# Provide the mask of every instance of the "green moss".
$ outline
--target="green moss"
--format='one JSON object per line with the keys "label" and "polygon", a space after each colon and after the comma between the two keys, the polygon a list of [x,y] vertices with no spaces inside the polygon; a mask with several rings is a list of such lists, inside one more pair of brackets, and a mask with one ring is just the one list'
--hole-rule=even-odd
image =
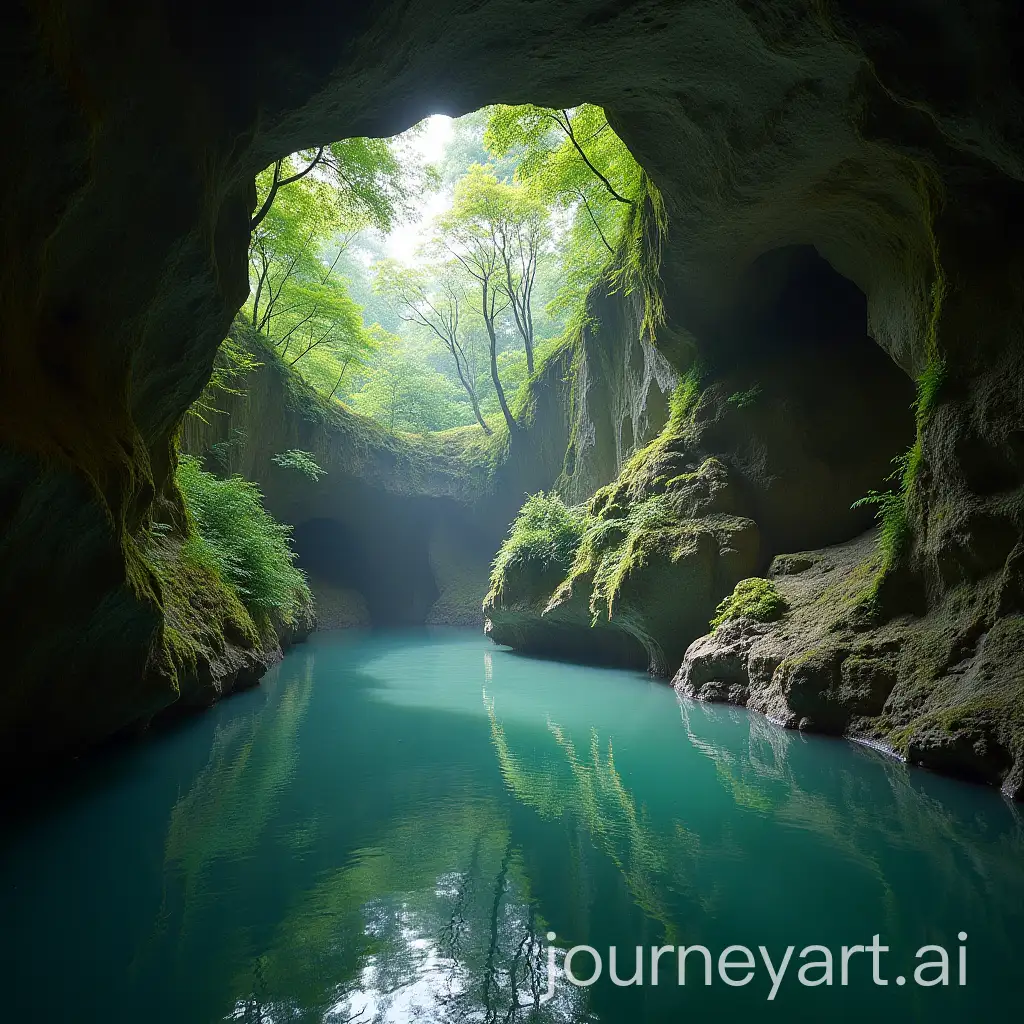
{"label": "green moss", "polygon": [[743,580],[738,583],[731,594],[720,603],[710,624],[710,629],[715,630],[728,621],[739,618],[748,618],[761,622],[776,621],[787,611],[787,605],[772,581],[756,577]]}
{"label": "green moss", "polygon": [[[531,562],[545,570],[557,565],[563,572],[563,580],[553,593],[553,603],[567,599],[581,580],[586,580],[590,593],[589,608],[595,622],[600,615],[611,619],[624,583],[655,555],[673,564],[691,552],[697,530],[687,514],[687,496],[678,489],[719,464],[709,458],[695,472],[671,475],[666,467],[677,464],[692,425],[692,417],[700,399],[702,378],[700,368],[695,365],[682,379],[670,399],[670,419],[659,435],[626,462],[617,480],[596,492],[587,506],[569,509],[551,495],[535,496],[527,501],[494,563],[490,601],[501,594],[508,568]],[[563,530],[563,536],[571,536],[571,544],[556,541],[557,557],[548,549],[548,529]]]}
{"label": "green moss", "polygon": [[644,310],[641,331],[653,341],[657,331],[665,322],[665,308],[660,274],[664,238],[668,227],[667,212],[660,191],[646,174],[642,174],[641,183],[644,197],[631,210],[610,273],[610,279],[615,289],[628,294],[639,292],[643,298]]}
{"label": "green moss", "polygon": [[565,572],[571,564],[584,532],[585,514],[581,507],[567,506],[557,494],[540,492],[528,498],[513,523],[493,563],[490,579],[491,588],[484,603],[500,600],[509,573],[516,567],[533,566],[543,572],[553,567]]}
{"label": "green moss", "polygon": [[947,368],[944,360],[937,355],[933,355],[918,378],[916,383],[917,387],[915,409],[915,416],[919,431],[925,426],[937,405],[947,378]]}
{"label": "green moss", "polygon": [[183,541],[156,536],[148,548],[148,561],[159,583],[160,602],[164,618],[163,638],[166,654],[174,671],[195,669],[200,656],[212,657],[223,651],[226,642],[231,641],[255,649],[262,647],[263,636],[235,589],[223,576],[211,556],[208,547],[197,534]]}
{"label": "green moss", "polygon": [[727,400],[729,403],[740,409],[744,409],[754,405],[761,393],[761,387],[758,383],[747,390],[742,392],[737,392],[729,396]]}

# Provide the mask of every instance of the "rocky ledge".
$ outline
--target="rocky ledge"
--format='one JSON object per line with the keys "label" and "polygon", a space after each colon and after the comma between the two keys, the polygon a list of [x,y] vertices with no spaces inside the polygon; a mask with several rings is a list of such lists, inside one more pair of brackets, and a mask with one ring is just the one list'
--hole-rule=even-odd
{"label": "rocky ledge", "polygon": [[775,621],[760,621],[757,610],[747,615],[741,603],[716,629],[692,643],[672,683],[680,693],[697,699],[743,705],[786,727],[866,739],[915,764],[1001,787],[1013,799],[1024,799],[1024,666],[1019,655],[1024,638],[1024,615],[998,615],[1013,579],[1005,572],[991,579],[987,587],[960,587],[924,614],[907,613],[879,622],[877,584],[882,557],[874,530],[847,544],[774,558],[768,580],[780,600]]}

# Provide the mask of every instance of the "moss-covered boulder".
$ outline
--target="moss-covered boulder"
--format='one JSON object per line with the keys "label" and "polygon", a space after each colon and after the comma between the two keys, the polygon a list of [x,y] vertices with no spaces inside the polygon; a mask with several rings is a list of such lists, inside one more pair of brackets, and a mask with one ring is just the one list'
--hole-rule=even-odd
{"label": "moss-covered boulder", "polygon": [[496,642],[531,651],[647,665],[652,672],[664,675],[705,627],[721,598],[759,563],[757,525],[736,513],[736,498],[727,467],[714,457],[698,462],[690,444],[690,427],[700,391],[692,378],[676,389],[669,423],[660,435],[628,461],[616,482],[601,489],[586,505],[567,509],[556,496],[535,495],[525,505],[495,561],[491,589],[484,604],[488,635]]}
{"label": "moss-covered boulder", "polygon": [[[783,607],[772,582],[747,582],[728,607],[718,607],[739,580],[761,571],[785,539],[797,535],[841,540],[869,526],[872,510],[851,507],[870,485],[884,482],[893,453],[911,430],[909,408],[876,415],[863,385],[863,372],[885,394],[909,399],[911,390],[896,368],[862,338],[836,341],[820,350],[813,330],[796,340],[788,334],[784,341],[802,354],[798,365],[766,363],[763,352],[723,367],[693,363],[671,397],[669,420],[660,434],[625,463],[616,481],[602,488],[575,513],[578,539],[571,560],[546,558],[543,547],[519,542],[516,531],[529,519],[528,508],[496,561],[492,589],[484,606],[491,638],[511,646],[567,654],[585,648],[595,660],[610,657],[626,641],[601,639],[602,633],[626,634],[654,672],[671,674],[691,641],[705,632],[711,620],[754,610],[765,619]],[[853,413],[873,424],[851,437],[847,421]],[[830,391],[822,394],[822,376]]]}
{"label": "moss-covered boulder", "polygon": [[[876,530],[844,545],[775,558],[769,580],[741,581],[728,603],[735,613],[689,647],[673,683],[680,692],[696,699],[736,703],[763,713],[783,726],[864,738],[911,762],[996,785],[1015,798],[1024,797],[1024,671],[1019,654],[1024,638],[1024,614],[998,615],[999,604],[1019,581],[1004,576],[987,587],[961,586],[944,601],[919,613],[892,615],[879,608],[877,588],[886,558]],[[762,590],[767,581],[779,600],[769,622],[742,597],[752,588]]]}

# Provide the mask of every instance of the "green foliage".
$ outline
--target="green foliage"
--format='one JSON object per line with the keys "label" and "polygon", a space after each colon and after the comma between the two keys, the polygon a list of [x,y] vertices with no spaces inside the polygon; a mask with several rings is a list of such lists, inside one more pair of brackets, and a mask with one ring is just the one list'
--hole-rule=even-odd
{"label": "green foliage", "polygon": [[181,456],[176,479],[195,530],[191,543],[195,544],[194,560],[215,569],[237,592],[250,613],[262,618],[275,611],[286,622],[291,622],[300,610],[311,603],[311,595],[304,575],[294,564],[295,555],[289,543],[290,528],[276,521],[264,508],[261,494],[256,485],[238,476],[220,479],[202,469],[198,460],[190,456]]}
{"label": "green foliage", "polygon": [[492,156],[501,157],[515,151],[521,155],[515,177],[547,206],[564,211],[570,225],[562,244],[563,286],[551,302],[554,309],[565,314],[580,305],[590,287],[614,259],[630,230],[638,228],[632,213],[647,200],[648,186],[641,168],[609,125],[602,108],[586,104],[569,110],[553,110],[532,105],[492,107],[484,142]]}
{"label": "green foliage", "polygon": [[210,379],[199,397],[188,410],[188,414],[196,417],[204,422],[208,422],[207,416],[224,412],[217,407],[218,395],[242,395],[241,384],[248,375],[262,365],[245,345],[230,336],[221,343],[216,356]]}
{"label": "green foliage", "polygon": [[[947,379],[947,368],[939,350],[938,329],[948,288],[947,279],[939,257],[938,245],[932,232],[931,242],[934,276],[931,289],[931,304],[925,340],[926,363],[916,382],[915,412],[916,436],[914,443],[907,451],[893,460],[894,470],[887,479],[899,485],[885,492],[871,491],[852,506],[877,505],[876,518],[880,528],[880,544],[883,558],[880,571],[868,593],[869,604],[877,592],[881,580],[907,558],[913,538],[913,528],[908,507],[924,461],[923,432],[938,404]],[[923,172],[918,184],[934,217],[939,203],[939,189]]]}
{"label": "green foliage", "polygon": [[879,541],[883,554],[882,573],[887,572],[901,563],[909,549],[912,532],[907,510],[908,496],[920,468],[921,456],[920,441],[916,441],[910,449],[892,460],[894,469],[887,479],[900,485],[896,488],[881,492],[872,490],[864,497],[853,503],[852,508],[876,505],[876,518],[880,531]]}
{"label": "green foliage", "polygon": [[744,409],[753,406],[756,402],[760,395],[762,390],[760,384],[756,384],[744,392],[737,392],[729,396],[727,401],[739,409]]}
{"label": "green foliage", "polygon": [[[361,308],[350,296],[344,280],[337,274],[337,266],[351,238],[322,196],[324,182],[302,180],[281,190],[263,221],[253,232],[250,249],[251,297],[245,308],[253,327],[268,337],[284,360],[304,371],[312,354],[323,363],[325,356],[339,364],[350,358],[362,363],[375,348],[375,340],[365,327]],[[331,368],[324,368],[324,377],[331,378]]]}
{"label": "green foliage", "polygon": [[453,187],[474,164],[490,164],[500,181],[512,182],[521,156],[514,146],[500,157],[490,152],[485,144],[485,133],[491,117],[492,107],[486,107],[454,120],[451,139],[445,149],[444,156],[438,169],[443,186]]}
{"label": "green foliage", "polygon": [[685,439],[691,427],[693,415],[698,405],[703,389],[703,367],[696,361],[681,378],[669,399],[669,419],[662,431],[644,447],[633,454],[623,466],[615,486],[618,493],[629,496],[634,501],[663,477],[662,462],[664,457],[671,454]]}
{"label": "green foliage", "polygon": [[410,357],[406,348],[395,339],[382,351],[361,387],[349,396],[347,403],[354,411],[379,423],[390,433],[421,433],[425,431],[439,431],[471,423],[473,415],[465,392],[448,377]]}
{"label": "green foliage", "polygon": [[396,144],[381,139],[353,139],[297,154],[266,169],[257,179],[258,204],[250,244],[250,298],[245,308],[253,327],[271,339],[283,359],[295,366],[325,395],[332,396],[339,390],[349,369],[366,363],[380,339],[364,322],[363,310],[353,298],[339,266],[352,271],[358,263],[344,259],[353,240],[368,228],[387,231],[406,213],[423,175],[402,161]]}
{"label": "green foliage", "polygon": [[279,466],[297,471],[315,482],[325,475],[327,471],[318,465],[312,453],[300,450],[288,450],[271,456],[271,461]]}
{"label": "green foliage", "polygon": [[580,506],[567,506],[557,494],[539,492],[528,497],[510,528],[508,537],[500,549],[493,563],[490,580],[493,594],[499,594],[506,574],[512,566],[534,565],[544,570],[554,566],[564,571],[570,566],[583,535],[586,511]]}
{"label": "green foliage", "polygon": [[928,421],[937,404],[947,378],[947,371],[945,361],[937,356],[929,361],[917,380],[915,412],[918,427],[922,428]]}
{"label": "green foliage", "polygon": [[173,669],[194,669],[201,654],[215,655],[214,647],[228,638],[257,647],[260,643],[260,633],[234,587],[225,580],[209,545],[194,532],[182,544],[163,537],[163,531],[156,529],[147,552],[147,562],[160,584],[160,593],[164,617],[164,639]]}
{"label": "green foliage", "polygon": [[936,357],[929,362],[918,378],[915,406],[917,437],[909,449],[892,460],[894,468],[887,480],[898,485],[886,491],[870,490],[867,495],[853,503],[852,509],[870,505],[876,506],[876,519],[880,532],[879,539],[883,557],[881,573],[889,572],[904,561],[909,552],[913,533],[908,507],[912,491],[923,464],[923,449],[922,432],[936,405],[946,378],[945,362]]}
{"label": "green foliage", "polygon": [[747,618],[760,622],[770,622],[781,618],[787,609],[787,605],[772,581],[755,577],[742,580],[737,584],[732,593],[719,604],[716,610],[716,614],[710,623],[711,630],[716,630],[727,621],[739,618]]}
{"label": "green foliage", "polygon": [[[709,459],[694,473],[671,476],[665,471],[676,463],[675,452],[685,438],[701,394],[701,369],[696,365],[682,378],[670,401],[670,419],[659,436],[629,459],[615,482],[598,491],[587,506],[568,508],[555,496],[536,496],[527,503],[494,562],[490,600],[500,596],[507,569],[529,562],[540,567],[557,565],[564,578],[553,594],[553,603],[568,598],[580,580],[586,580],[590,590],[590,611],[595,620],[601,615],[612,618],[617,598],[631,574],[647,565],[653,555],[675,564],[691,553],[697,529],[686,516],[687,499],[683,488],[701,473],[716,474],[722,470],[717,460]],[[544,545],[548,523],[561,524],[568,542],[558,548],[558,558],[551,557]]]}

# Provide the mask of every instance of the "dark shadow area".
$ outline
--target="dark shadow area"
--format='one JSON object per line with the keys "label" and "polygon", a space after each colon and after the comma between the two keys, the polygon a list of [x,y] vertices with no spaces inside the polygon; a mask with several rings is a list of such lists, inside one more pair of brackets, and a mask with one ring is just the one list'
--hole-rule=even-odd
{"label": "dark shadow area", "polygon": [[[741,278],[733,305],[733,317],[715,346],[716,362],[725,367],[734,359],[793,358],[807,348],[840,350],[863,346],[867,339],[867,300],[862,291],[852,282],[838,273],[812,246],[787,246],[767,252],[754,261]],[[879,349],[880,356],[890,362]]]}
{"label": "dark shadow area", "polygon": [[426,502],[411,501],[379,503],[373,510],[372,523],[358,525],[327,518],[310,519],[295,527],[293,539],[300,567],[336,586],[356,590],[365,597],[372,624],[376,626],[409,626],[422,624],[430,607],[439,594],[429,560],[430,512]]}
{"label": "dark shadow area", "polygon": [[809,246],[789,246],[763,254],[739,279],[728,322],[721,325],[701,355],[710,381],[720,381],[727,402],[707,425],[701,441],[709,450],[717,452],[738,471],[745,497],[742,508],[759,524],[764,564],[776,553],[819,547],[847,541],[870,527],[875,511],[870,507],[851,509],[851,505],[870,491],[892,488],[893,459],[908,449],[914,438],[914,383],[868,335],[866,296]]}

